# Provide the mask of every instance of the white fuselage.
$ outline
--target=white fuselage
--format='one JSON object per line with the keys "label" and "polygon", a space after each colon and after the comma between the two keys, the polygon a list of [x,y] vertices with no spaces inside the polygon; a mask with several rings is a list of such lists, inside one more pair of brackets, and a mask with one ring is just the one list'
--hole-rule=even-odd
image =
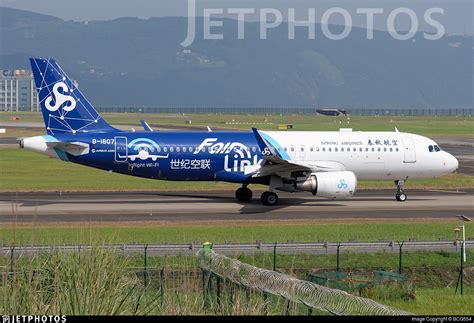
{"label": "white fuselage", "polygon": [[391,180],[402,180],[420,178],[431,178],[445,175],[457,170],[458,162],[456,158],[447,152],[440,150],[437,144],[431,139],[418,135],[400,132],[365,132],[359,131],[321,132],[303,132],[293,131],[291,132],[265,132],[277,141],[281,149],[286,151],[292,160],[311,164],[313,162],[318,164],[327,163],[327,167],[342,167],[355,173],[358,179]]}

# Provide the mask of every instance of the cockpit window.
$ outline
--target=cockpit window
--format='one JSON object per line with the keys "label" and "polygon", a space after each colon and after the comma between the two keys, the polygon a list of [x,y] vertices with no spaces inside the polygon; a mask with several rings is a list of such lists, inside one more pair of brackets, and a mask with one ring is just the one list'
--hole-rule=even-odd
{"label": "cockpit window", "polygon": [[434,148],[436,152],[441,151],[440,147],[438,145],[434,145]]}
{"label": "cockpit window", "polygon": [[428,146],[429,152],[436,152],[441,151],[441,148],[437,145],[430,145]]}
{"label": "cockpit window", "polygon": [[429,148],[429,152],[433,152],[434,150],[434,149],[432,145],[429,145],[428,150]]}

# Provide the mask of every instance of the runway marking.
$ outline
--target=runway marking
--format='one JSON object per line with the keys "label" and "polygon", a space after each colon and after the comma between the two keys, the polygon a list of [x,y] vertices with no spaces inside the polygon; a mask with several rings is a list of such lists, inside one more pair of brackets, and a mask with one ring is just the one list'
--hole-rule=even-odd
{"label": "runway marking", "polygon": [[455,191],[451,190],[432,189],[430,189],[426,191],[435,192],[440,192],[454,194],[467,194],[467,192],[463,191],[458,191],[460,190]]}

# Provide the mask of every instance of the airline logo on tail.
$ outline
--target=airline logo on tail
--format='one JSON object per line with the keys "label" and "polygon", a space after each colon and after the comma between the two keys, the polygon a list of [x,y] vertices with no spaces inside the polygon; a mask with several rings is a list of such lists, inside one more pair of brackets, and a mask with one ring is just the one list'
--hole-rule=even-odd
{"label": "airline logo on tail", "polygon": [[[48,111],[54,112],[58,110],[62,105],[64,111],[70,112],[75,109],[76,105],[76,100],[72,96],[68,95],[64,95],[63,93],[67,93],[70,91],[65,82],[59,82],[54,85],[53,90],[53,94],[45,99],[45,106]],[[66,102],[70,102],[70,104],[63,106]],[[62,89],[63,94],[59,92],[59,89]],[[53,100],[54,96],[54,105],[51,104]]]}

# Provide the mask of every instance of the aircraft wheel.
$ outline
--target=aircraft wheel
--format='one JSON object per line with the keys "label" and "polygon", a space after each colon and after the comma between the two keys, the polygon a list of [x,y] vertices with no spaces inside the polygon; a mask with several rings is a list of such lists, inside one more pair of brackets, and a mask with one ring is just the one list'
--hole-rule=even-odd
{"label": "aircraft wheel", "polygon": [[247,202],[251,200],[253,195],[252,191],[249,189],[245,187],[240,187],[242,188],[237,189],[235,193],[235,195],[238,201],[245,202]]}
{"label": "aircraft wheel", "polygon": [[268,191],[261,194],[261,201],[263,205],[272,206],[273,206],[277,204],[279,199],[277,194]]}
{"label": "aircraft wheel", "polygon": [[397,193],[396,196],[396,200],[402,202],[406,201],[407,197],[408,196],[404,193]]}

